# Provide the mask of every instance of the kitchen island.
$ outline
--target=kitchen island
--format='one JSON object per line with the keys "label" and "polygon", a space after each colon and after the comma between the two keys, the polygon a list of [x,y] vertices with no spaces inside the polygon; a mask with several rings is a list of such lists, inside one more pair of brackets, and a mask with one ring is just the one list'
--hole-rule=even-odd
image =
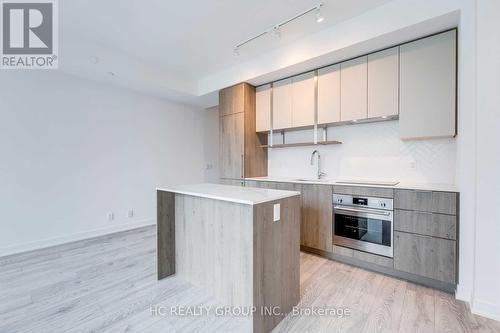
{"label": "kitchen island", "polygon": [[252,313],[248,318],[250,330],[254,332],[270,332],[299,301],[300,213],[301,205],[300,192],[250,188],[212,184],[197,184],[157,189],[157,256],[158,280],[175,274],[198,286],[203,287],[225,304],[245,310],[252,309]]}

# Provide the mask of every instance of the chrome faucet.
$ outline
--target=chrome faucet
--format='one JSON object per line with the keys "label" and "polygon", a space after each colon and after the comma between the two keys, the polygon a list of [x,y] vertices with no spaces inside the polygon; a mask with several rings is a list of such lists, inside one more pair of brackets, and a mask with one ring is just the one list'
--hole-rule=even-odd
{"label": "chrome faucet", "polygon": [[317,179],[322,179],[320,178],[324,176],[327,174],[321,171],[321,162],[320,154],[318,150],[314,150],[311,155],[310,164],[313,165],[314,165],[314,156],[316,153],[317,157]]}

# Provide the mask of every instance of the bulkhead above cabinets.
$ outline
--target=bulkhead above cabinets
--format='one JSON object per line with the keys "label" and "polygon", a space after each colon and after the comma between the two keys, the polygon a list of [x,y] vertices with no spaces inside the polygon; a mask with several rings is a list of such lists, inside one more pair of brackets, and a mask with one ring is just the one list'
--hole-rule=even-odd
{"label": "bulkhead above cabinets", "polygon": [[321,127],[399,119],[401,139],[418,139],[456,136],[456,28],[447,31],[345,61],[257,87],[256,94],[256,132],[283,131]]}

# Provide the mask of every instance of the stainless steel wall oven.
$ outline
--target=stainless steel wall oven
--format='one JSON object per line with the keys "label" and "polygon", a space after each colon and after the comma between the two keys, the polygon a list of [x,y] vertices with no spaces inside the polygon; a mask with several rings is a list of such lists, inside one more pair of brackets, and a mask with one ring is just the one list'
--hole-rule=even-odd
{"label": "stainless steel wall oven", "polygon": [[333,244],[388,257],[393,257],[393,199],[359,196],[333,194]]}

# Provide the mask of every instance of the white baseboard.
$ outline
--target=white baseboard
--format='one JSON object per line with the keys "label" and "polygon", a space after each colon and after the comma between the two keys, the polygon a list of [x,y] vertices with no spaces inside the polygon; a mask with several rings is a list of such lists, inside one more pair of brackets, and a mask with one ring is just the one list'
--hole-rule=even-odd
{"label": "white baseboard", "polygon": [[498,304],[494,304],[487,302],[483,302],[479,300],[473,300],[471,304],[471,309],[472,313],[478,315],[495,320],[500,321],[500,305]]}
{"label": "white baseboard", "polygon": [[45,248],[63,244],[87,239],[105,235],[123,231],[131,230],[156,224],[154,219],[146,219],[148,220],[139,221],[132,223],[114,225],[106,228],[68,235],[37,241],[24,243],[3,248],[0,248],[0,257]]}

